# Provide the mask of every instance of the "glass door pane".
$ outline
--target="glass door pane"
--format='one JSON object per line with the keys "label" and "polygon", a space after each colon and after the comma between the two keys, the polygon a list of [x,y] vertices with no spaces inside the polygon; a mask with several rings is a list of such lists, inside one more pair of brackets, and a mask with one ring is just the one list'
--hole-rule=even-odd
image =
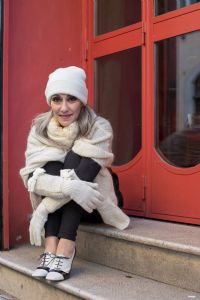
{"label": "glass door pane", "polygon": [[110,120],[114,130],[114,147],[113,151],[115,154],[115,165],[121,165],[126,163],[133,159],[140,150],[141,148],[141,48],[139,47],[134,48],[123,51],[102,57],[95,60],[95,108],[100,114]]}
{"label": "glass door pane", "polygon": [[183,7],[200,2],[200,0],[155,0],[155,15],[159,15],[171,11],[182,8]]}
{"label": "glass door pane", "polygon": [[141,1],[137,0],[94,0],[94,22],[95,34],[96,36],[102,34],[118,29],[122,27],[130,25],[140,21],[141,19]]}
{"label": "glass door pane", "polygon": [[156,44],[156,72],[155,76],[156,86],[156,116],[155,146],[163,159],[170,164],[179,167],[185,168],[194,166],[200,163],[200,50],[200,31],[195,31],[191,33],[181,35],[176,37],[161,41]]}

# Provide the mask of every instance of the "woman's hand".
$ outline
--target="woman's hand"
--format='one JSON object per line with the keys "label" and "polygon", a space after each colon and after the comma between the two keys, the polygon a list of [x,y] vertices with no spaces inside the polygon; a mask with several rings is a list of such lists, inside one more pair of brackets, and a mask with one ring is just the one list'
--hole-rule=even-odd
{"label": "woman's hand", "polygon": [[103,197],[97,189],[98,188],[98,184],[94,183],[92,183],[80,180],[66,180],[65,184],[63,184],[63,194],[70,195],[71,200],[72,199],[78,204],[85,210],[90,213],[99,206],[100,206],[103,200]]}
{"label": "woman's hand", "polygon": [[[101,193],[97,190],[98,184],[80,180],[76,179],[74,180],[62,178],[61,176],[56,176],[47,174],[43,172],[36,169],[34,176],[29,179],[28,183],[29,191],[34,192],[39,195],[49,197],[58,201],[62,201],[63,205],[68,202],[72,199],[84,209],[90,213],[100,205],[103,200]],[[48,207],[46,206],[47,210],[50,211]],[[54,211],[58,209],[56,207]],[[52,206],[51,209],[52,212]]]}
{"label": "woman's hand", "polygon": [[42,202],[41,202],[37,208],[33,213],[30,223],[29,229],[30,241],[31,245],[40,246],[41,246],[41,234],[48,217],[48,211]]}
{"label": "woman's hand", "polygon": [[[76,179],[74,180],[63,178],[60,176],[56,176],[45,173],[44,169],[38,168],[34,172],[32,177],[28,181],[28,188],[29,192],[33,192],[39,195],[49,197],[56,200],[61,201],[64,203],[63,205],[68,202],[72,199],[85,209],[86,211],[90,212],[98,206],[102,202],[103,198],[99,191],[97,191],[98,184],[80,180]],[[47,206],[45,207],[50,211]]]}
{"label": "woman's hand", "polygon": [[[71,197],[74,201],[84,208],[86,211],[90,213],[100,205],[101,205],[103,198],[99,191],[97,191],[98,185],[99,184],[94,183],[90,183],[90,182],[79,179],[74,170],[75,169],[64,169],[60,171],[60,176],[66,180],[70,180],[72,188]],[[78,181],[78,184],[75,182]]]}

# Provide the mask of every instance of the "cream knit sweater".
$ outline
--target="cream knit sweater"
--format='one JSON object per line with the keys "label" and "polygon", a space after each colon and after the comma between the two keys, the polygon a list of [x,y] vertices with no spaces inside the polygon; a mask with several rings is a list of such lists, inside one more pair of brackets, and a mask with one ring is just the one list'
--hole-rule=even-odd
{"label": "cream knit sweater", "polygon": [[[100,193],[102,194],[104,199],[102,207],[99,211],[105,223],[114,226],[119,229],[125,229],[129,224],[130,220],[128,216],[123,213],[121,209],[117,205],[117,199],[114,190],[112,178],[107,168],[111,166],[113,159],[113,154],[111,150],[113,134],[112,133],[112,129],[108,121],[101,117],[97,117],[87,137],[81,137],[76,140],[77,133],[76,122],[71,124],[66,133],[58,132],[60,129],[56,124],[54,119],[50,122],[51,128],[51,139],[57,139],[58,135],[60,135],[60,146],[56,147],[50,140],[39,137],[35,132],[35,128],[33,125],[28,138],[27,148],[25,153],[26,161],[25,167],[20,170],[20,174],[27,188],[29,184],[30,197],[33,209],[36,209],[39,204],[42,200],[41,196],[32,192],[30,186],[33,183],[28,184],[28,178],[29,174],[44,166],[49,161],[59,161],[63,162],[68,151],[72,149],[76,153],[81,156],[91,158],[101,165],[101,169],[94,182],[98,183]],[[45,197],[45,205],[48,211],[56,211],[60,206],[59,201]],[[37,174],[34,179],[37,180]]]}

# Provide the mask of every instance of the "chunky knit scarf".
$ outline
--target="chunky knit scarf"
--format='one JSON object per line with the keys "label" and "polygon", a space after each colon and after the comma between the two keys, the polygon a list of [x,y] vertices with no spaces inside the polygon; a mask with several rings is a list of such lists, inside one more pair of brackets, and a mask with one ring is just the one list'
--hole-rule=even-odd
{"label": "chunky knit scarf", "polygon": [[81,156],[91,158],[97,162],[103,167],[108,167],[112,164],[113,158],[113,153],[111,152],[112,134],[112,129],[108,121],[100,117],[98,117],[93,125],[89,134],[87,137],[81,137],[77,139],[78,131],[78,125],[76,121],[64,128],[60,127],[56,120],[52,118],[47,128],[47,132],[49,139],[43,138],[36,133],[35,125],[33,126],[28,137],[27,147],[25,154],[26,162],[25,167],[20,170],[20,174],[26,187],[29,174],[33,172],[37,168],[43,167],[48,161],[59,161],[63,162],[68,151],[72,149],[76,153]]}
{"label": "chunky knit scarf", "polygon": [[65,150],[70,150],[72,147],[74,142],[78,135],[79,131],[78,123],[76,122],[71,123],[70,125],[65,127],[61,127],[58,123],[58,122],[53,116],[49,123],[47,129],[47,134],[50,139],[51,140],[60,147],[67,149]]}
{"label": "chunky knit scarf", "polygon": [[48,139],[40,136],[36,132],[36,128],[33,126],[28,137],[27,146],[26,150],[25,155],[26,162],[25,167],[20,170],[20,174],[23,180],[26,187],[27,187],[27,183],[28,177],[30,173],[34,172],[35,168],[42,167],[49,161],[59,161],[63,162],[67,152],[71,149],[76,138],[78,133],[78,126],[76,122],[75,122],[64,128],[60,127],[54,118],[52,118],[49,124],[47,129]]}
{"label": "chunky knit scarf", "polygon": [[[81,156],[91,158],[101,165],[101,169],[95,179],[98,184],[100,192],[106,200],[108,204],[108,215],[107,220],[111,219],[113,214],[116,215],[115,219],[120,221],[115,225],[118,228],[123,229],[128,226],[129,220],[127,216],[123,214],[117,206],[117,199],[115,194],[111,175],[107,168],[111,166],[113,159],[113,154],[111,150],[112,138],[113,138],[112,129],[108,121],[100,117],[97,117],[88,135],[89,136],[77,138],[78,132],[78,124],[75,122],[64,128],[60,127],[54,118],[52,118],[47,129],[49,139],[42,138],[36,133],[35,126],[32,127],[28,138],[27,149],[25,153],[26,161],[25,167],[20,170],[20,174],[26,187],[27,187],[28,176],[38,168],[43,167],[48,161],[59,161],[63,162],[68,151],[72,149],[76,153]],[[41,197],[31,192],[30,196],[33,209],[36,209],[37,205],[41,202]],[[109,208],[110,210],[110,216],[109,213]]]}

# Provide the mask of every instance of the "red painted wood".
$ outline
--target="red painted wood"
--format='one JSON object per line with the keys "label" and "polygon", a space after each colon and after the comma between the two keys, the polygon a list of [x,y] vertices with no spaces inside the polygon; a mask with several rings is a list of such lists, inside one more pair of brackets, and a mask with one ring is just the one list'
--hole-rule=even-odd
{"label": "red painted wood", "polygon": [[[10,3],[10,12],[8,21],[9,27],[8,38],[9,46],[5,54],[9,58],[8,67],[8,71],[9,76],[5,91],[8,90],[8,95],[4,95],[5,131],[4,135],[8,134],[8,150],[6,147],[6,138],[4,142],[4,193],[5,211],[9,203],[9,222],[10,228],[9,233],[11,246],[28,240],[28,217],[32,210],[31,207],[28,194],[25,189],[19,175],[19,170],[24,164],[24,153],[26,146],[26,139],[33,117],[39,113],[48,110],[44,95],[44,91],[48,76],[55,68],[64,66],[73,65],[81,66],[83,62],[82,57],[83,53],[82,44],[82,0],[73,1],[59,0],[60,1],[44,0],[21,0],[17,1],[4,1]],[[8,175],[6,172],[8,161],[9,165]],[[9,190],[9,200],[6,198]],[[8,238],[7,228],[5,234]],[[10,121],[6,120],[7,115]],[[5,78],[8,76],[4,73]]]}
{"label": "red painted wood", "polygon": [[185,14],[191,13],[200,9],[200,3],[195,3],[197,4],[190,5],[177,10],[174,10],[158,16],[153,16],[153,22],[154,24],[160,22],[181,16]]}
{"label": "red painted wood", "polygon": [[[94,19],[93,18],[93,2],[88,0],[89,19],[88,17],[89,22],[88,26],[89,36],[88,34],[89,44],[89,58],[88,62],[89,88],[89,96],[92,104],[94,100],[93,98],[94,92],[94,59],[99,57],[130,48],[134,47],[141,46],[143,41],[142,28],[142,23],[140,22],[136,24],[107,33],[97,37],[94,37],[93,30]],[[114,171],[118,173],[120,180],[120,187],[123,193],[125,200],[125,204],[124,206],[126,211],[139,216],[143,216],[145,211],[145,203],[143,197],[143,181],[144,168],[143,149],[138,154],[132,161],[125,165],[118,167],[113,167]]]}
{"label": "red painted wood", "polygon": [[175,36],[197,30],[200,28],[200,9],[194,11],[193,9],[192,9],[191,13],[188,6],[187,9],[188,13],[184,13],[183,15],[178,14],[176,17],[176,14],[173,18],[165,19],[164,20],[159,22],[155,22],[154,26],[153,35],[154,41],[156,41],[169,38]]}
{"label": "red painted wood", "polygon": [[142,88],[143,94],[143,136],[144,158],[144,164],[145,166],[143,175],[146,179],[145,200],[145,216],[147,216],[150,211],[151,207],[151,176],[150,172],[151,168],[150,161],[151,163],[151,154],[148,148],[152,146],[153,132],[154,132],[153,123],[153,115],[154,111],[153,98],[153,84],[152,79],[153,79],[152,75],[154,67],[153,56],[153,46],[152,35],[153,25],[152,21],[153,15],[153,1],[143,1],[143,17],[146,29],[145,38],[145,43],[143,47],[143,59],[142,63],[143,67],[143,81],[142,79],[143,84]]}
{"label": "red painted wood", "polygon": [[[118,173],[122,190],[125,197],[125,211],[134,215],[142,215],[147,217],[198,224],[200,219],[200,207],[198,200],[200,191],[198,185],[200,174],[200,166],[188,169],[175,168],[167,164],[159,157],[154,148],[154,105],[154,43],[159,40],[166,39],[170,37],[200,29],[200,4],[193,5],[155,17],[154,14],[154,0],[142,0],[142,22],[95,37],[93,35],[93,5],[91,1],[88,1],[89,11],[89,59],[88,63],[90,98],[93,99],[94,87],[93,77],[94,71],[94,59],[109,54],[140,45],[142,48],[142,136],[142,149],[135,159],[127,164],[119,167],[114,167],[114,170]],[[143,186],[146,187],[144,192]]]}
{"label": "red painted wood", "polygon": [[3,194],[3,223],[2,221],[3,227],[3,241],[2,245],[4,250],[9,249],[9,197],[8,174],[8,134],[9,120],[8,105],[9,87],[8,89],[9,75],[8,71],[9,65],[9,54],[8,56],[9,50],[9,2],[5,0],[4,5],[4,14],[3,37],[3,134],[2,157],[3,157],[2,166],[3,180],[2,184]]}
{"label": "red painted wood", "polygon": [[88,38],[88,13],[87,4],[87,0],[82,0],[82,66],[85,70],[87,74],[87,66],[88,56],[87,58],[88,53],[87,48],[88,50],[88,42],[87,44]]}
{"label": "red painted wood", "polygon": [[134,31],[140,28],[141,28],[141,22],[137,22],[139,23],[134,24],[124,27],[121,28],[113,31],[111,32],[106,33],[95,37],[93,37],[93,41],[94,43],[99,42],[106,39],[113,38],[114,36],[118,36],[122,34],[124,34],[130,31]]}
{"label": "red painted wood", "polygon": [[145,180],[143,176],[144,172],[144,155],[143,151],[140,151],[140,152],[132,161],[125,165],[117,167],[113,167],[113,171],[114,171],[118,174],[120,182],[120,188],[123,194],[124,198],[124,208],[128,213],[133,214],[139,216],[144,216],[145,212],[145,203],[143,186],[144,184],[144,180]]}
{"label": "red painted wood", "polygon": [[87,2],[88,18],[88,85],[89,95],[88,93],[89,99],[89,105],[93,106],[94,101],[93,97],[94,93],[94,68],[93,51],[93,47],[94,43],[92,42],[93,40],[94,25],[93,14],[93,1],[88,0]]}
{"label": "red painted wood", "polygon": [[[154,107],[154,92],[153,88],[154,84],[154,64],[153,47],[150,52],[150,60],[149,79],[152,78],[151,83],[151,87],[149,87],[149,100],[151,108],[150,118],[149,137],[147,143],[149,151],[148,167],[147,172],[149,180],[148,181],[149,188],[147,201],[148,203],[148,209],[146,213],[146,216],[153,218],[189,223],[196,224],[200,224],[200,213],[199,196],[200,190],[199,186],[200,174],[200,165],[186,169],[173,167],[162,160],[154,148],[154,119],[155,119],[153,107]],[[196,4],[176,11],[171,12],[161,16],[153,18],[153,28],[149,35],[151,47],[155,41],[161,40],[200,29],[200,5]]]}
{"label": "red painted wood", "polygon": [[131,31],[127,32],[118,36],[114,36],[108,39],[102,40],[102,41],[97,43],[97,42],[93,44],[93,57],[95,58],[106,55],[116,52],[123,51],[123,50],[139,46],[142,44],[141,26],[133,31]]}

